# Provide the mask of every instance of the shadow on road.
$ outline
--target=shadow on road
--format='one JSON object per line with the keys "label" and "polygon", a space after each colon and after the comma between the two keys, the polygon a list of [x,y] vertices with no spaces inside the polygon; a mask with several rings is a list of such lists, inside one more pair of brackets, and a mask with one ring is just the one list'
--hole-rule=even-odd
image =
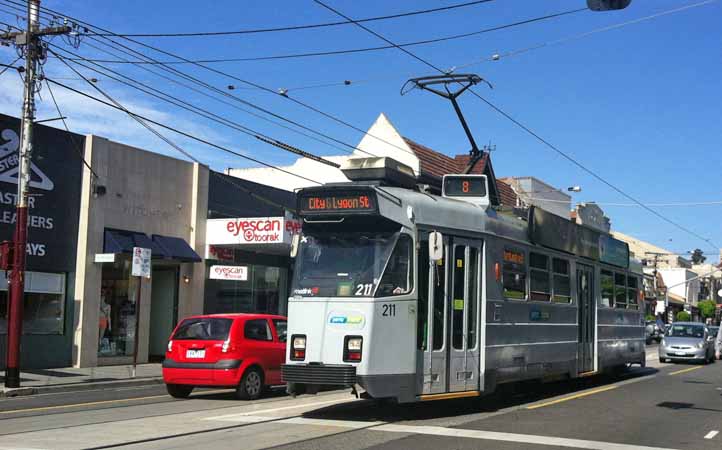
{"label": "shadow on road", "polygon": [[616,376],[605,374],[592,377],[546,383],[531,381],[500,385],[493,394],[473,399],[465,399],[443,400],[400,405],[393,402],[375,401],[348,404],[334,405],[303,413],[303,417],[322,419],[390,422],[437,419],[482,413],[491,413],[504,409],[605,385],[612,383],[654,374],[659,370],[652,368],[643,368],[625,372]]}

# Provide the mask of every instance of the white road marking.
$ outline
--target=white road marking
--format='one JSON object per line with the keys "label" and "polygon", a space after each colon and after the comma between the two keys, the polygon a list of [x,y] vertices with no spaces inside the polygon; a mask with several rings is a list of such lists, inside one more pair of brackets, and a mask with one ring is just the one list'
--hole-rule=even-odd
{"label": "white road marking", "polygon": [[462,429],[428,426],[410,426],[389,424],[371,428],[374,430],[390,432],[407,433],[454,437],[489,440],[542,445],[598,450],[672,450],[664,448],[605,442],[533,435]]}
{"label": "white road marking", "polygon": [[[594,450],[673,450],[675,449],[606,442],[523,434],[497,432],[433,426],[400,425],[374,421],[356,421],[334,420],[294,417],[286,419],[279,419],[274,423],[285,424],[323,426],[357,429],[365,429],[375,431],[440,436],[531,444]],[[270,417],[252,416],[239,416],[222,420],[232,420],[242,422],[261,422],[275,419]]]}
{"label": "white road marking", "polygon": [[[245,421],[237,418],[242,418],[261,415],[268,413],[272,413],[282,411],[307,407],[311,407],[341,403],[350,403],[358,400],[343,398],[345,399],[340,399],[309,403],[300,403],[289,406],[262,410],[255,410],[242,413],[230,414],[205,418],[202,420],[217,420],[232,421],[236,420],[241,421]],[[272,418],[266,417],[262,420],[275,420]]]}
{"label": "white road marking", "polygon": [[720,431],[714,430],[713,430],[708,433],[708,434],[703,437],[706,439],[713,439],[719,432]]}

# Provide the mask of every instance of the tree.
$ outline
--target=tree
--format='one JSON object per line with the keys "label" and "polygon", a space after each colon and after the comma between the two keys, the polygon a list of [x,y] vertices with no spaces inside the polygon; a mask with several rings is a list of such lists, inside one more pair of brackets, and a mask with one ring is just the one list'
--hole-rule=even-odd
{"label": "tree", "polygon": [[676,321],[681,322],[689,321],[691,318],[690,314],[688,312],[684,311],[681,311],[677,313],[676,317]]}
{"label": "tree", "polygon": [[691,259],[692,259],[693,264],[702,264],[707,258],[703,255],[703,251],[701,249],[697,248],[692,253]]}
{"label": "tree", "polygon": [[704,318],[710,318],[715,316],[716,305],[714,301],[710,300],[698,301],[698,306],[701,313]]}

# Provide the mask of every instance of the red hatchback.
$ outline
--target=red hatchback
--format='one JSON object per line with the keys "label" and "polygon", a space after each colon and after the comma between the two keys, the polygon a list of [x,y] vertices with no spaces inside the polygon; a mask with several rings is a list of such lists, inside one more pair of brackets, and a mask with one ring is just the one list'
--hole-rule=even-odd
{"label": "red hatchback", "polygon": [[285,359],[287,318],[282,316],[263,314],[219,314],[188,317],[178,324],[169,341],[163,366],[163,377],[170,395],[177,398],[187,398],[195,386],[235,387],[238,399],[258,399],[266,386],[282,384],[280,368]]}

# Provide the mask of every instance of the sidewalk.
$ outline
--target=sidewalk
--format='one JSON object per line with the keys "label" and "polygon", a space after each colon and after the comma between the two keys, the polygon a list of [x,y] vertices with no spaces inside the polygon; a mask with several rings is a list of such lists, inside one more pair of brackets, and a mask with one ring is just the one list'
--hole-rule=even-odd
{"label": "sidewalk", "polygon": [[[21,387],[17,389],[6,389],[0,386],[0,398],[13,396],[75,391],[162,383],[162,372],[160,364],[141,364],[137,366],[136,378],[132,377],[132,365],[83,368],[35,369],[21,372]],[[0,375],[0,383],[4,381],[4,377]]]}

